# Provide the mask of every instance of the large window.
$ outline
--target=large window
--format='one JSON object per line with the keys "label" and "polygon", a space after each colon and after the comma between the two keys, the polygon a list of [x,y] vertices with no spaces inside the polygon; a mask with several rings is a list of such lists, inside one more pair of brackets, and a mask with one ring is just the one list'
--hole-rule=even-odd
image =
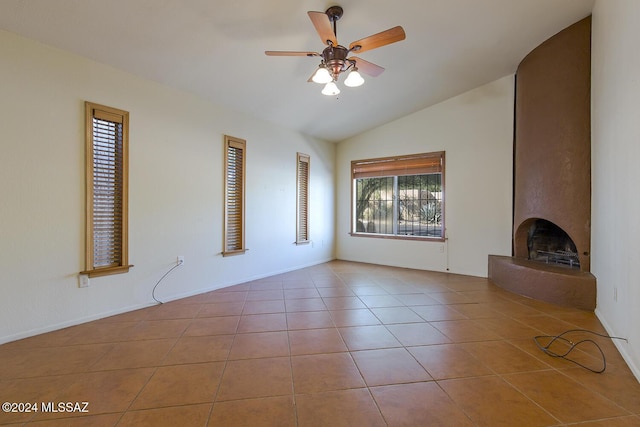
{"label": "large window", "polygon": [[91,277],[126,272],[132,267],[128,264],[128,132],[129,112],[87,102],[85,106],[86,126],[86,269],[83,273]]}
{"label": "large window", "polygon": [[225,135],[225,178],[224,243],[223,256],[241,254],[246,251],[245,244],[245,175],[246,153],[246,141],[241,139]]}
{"label": "large window", "polygon": [[309,184],[310,162],[310,156],[302,153],[297,153],[297,201],[296,205],[297,209],[296,214],[297,218],[296,239],[297,244],[309,243]]}
{"label": "large window", "polygon": [[353,161],[351,165],[353,186],[353,211],[352,234],[357,235],[381,237],[444,239],[444,184],[443,180],[444,170],[444,152],[411,155]]}

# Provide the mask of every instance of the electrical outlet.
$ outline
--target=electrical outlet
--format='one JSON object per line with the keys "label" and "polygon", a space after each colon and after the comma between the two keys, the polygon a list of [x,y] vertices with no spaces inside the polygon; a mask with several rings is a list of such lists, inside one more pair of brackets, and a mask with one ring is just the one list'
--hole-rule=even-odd
{"label": "electrical outlet", "polygon": [[81,288],[84,288],[89,287],[89,276],[86,274],[79,274],[78,278],[79,280],[79,284],[77,285]]}
{"label": "electrical outlet", "polygon": [[185,262],[184,256],[178,256],[177,259],[177,265],[184,265],[184,261]]}
{"label": "electrical outlet", "polygon": [[439,251],[440,253],[444,253],[444,245],[442,244],[440,245],[439,246]]}

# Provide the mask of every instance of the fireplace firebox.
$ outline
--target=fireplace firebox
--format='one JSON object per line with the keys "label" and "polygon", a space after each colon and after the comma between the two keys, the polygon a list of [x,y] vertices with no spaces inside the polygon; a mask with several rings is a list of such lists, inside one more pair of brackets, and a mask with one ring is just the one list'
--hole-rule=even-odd
{"label": "fireplace firebox", "polygon": [[547,264],[551,264],[580,269],[580,261],[576,247],[573,241],[566,232],[552,222],[542,219],[535,219],[529,229],[527,240],[529,259]]}

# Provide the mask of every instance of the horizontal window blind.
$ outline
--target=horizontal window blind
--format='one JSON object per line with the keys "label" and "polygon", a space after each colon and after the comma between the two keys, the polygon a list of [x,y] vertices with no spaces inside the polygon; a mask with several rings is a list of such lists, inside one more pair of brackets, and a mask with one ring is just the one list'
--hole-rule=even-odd
{"label": "horizontal window blind", "polygon": [[243,251],[245,242],[244,236],[245,188],[244,180],[245,174],[245,155],[246,141],[227,136],[225,138],[226,153],[225,164],[225,220],[224,253]]}
{"label": "horizontal window blind", "polygon": [[299,153],[297,155],[297,232],[296,243],[305,242],[309,240],[309,183],[310,161],[310,156]]}
{"label": "horizontal window blind", "polygon": [[429,153],[394,157],[353,161],[352,164],[352,178],[365,178],[391,176],[413,175],[435,173],[441,173],[443,168],[444,160],[444,152]]}
{"label": "horizontal window blind", "polygon": [[128,172],[127,168],[128,120],[128,112],[87,102],[86,104],[87,126],[87,246],[86,262],[88,274],[111,274],[111,272],[122,272],[124,268],[128,269],[127,232],[127,200]]}
{"label": "horizontal window blind", "polygon": [[93,117],[93,246],[94,268],[121,265],[123,210],[123,178],[122,139],[123,133],[122,122],[109,121]]}

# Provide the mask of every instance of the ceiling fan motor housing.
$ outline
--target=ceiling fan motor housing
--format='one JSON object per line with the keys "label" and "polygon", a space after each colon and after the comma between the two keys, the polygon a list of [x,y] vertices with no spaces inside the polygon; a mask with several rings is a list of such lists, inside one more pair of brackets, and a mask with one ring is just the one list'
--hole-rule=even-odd
{"label": "ceiling fan motor housing", "polygon": [[325,66],[329,69],[333,76],[335,81],[341,72],[346,70],[346,60],[349,50],[343,46],[339,45],[337,46],[330,46],[324,49],[322,55]]}

